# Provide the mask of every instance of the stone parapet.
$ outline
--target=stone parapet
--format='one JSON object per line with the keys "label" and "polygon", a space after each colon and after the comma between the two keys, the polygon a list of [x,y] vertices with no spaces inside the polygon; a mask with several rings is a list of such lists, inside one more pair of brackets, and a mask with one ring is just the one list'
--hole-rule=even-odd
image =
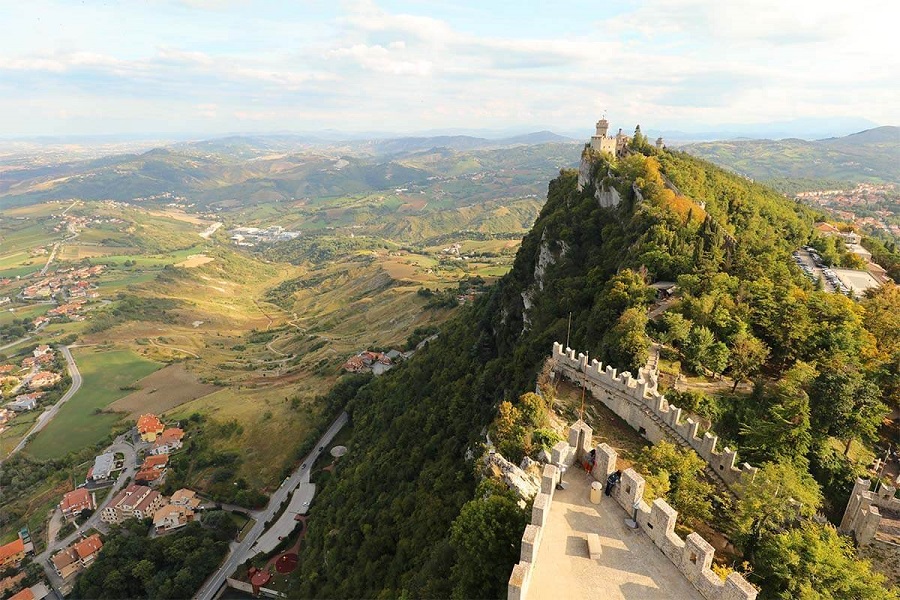
{"label": "stone parapet", "polygon": [[[714,548],[695,531],[683,540],[674,532],[678,512],[662,499],[655,499],[649,506],[643,498],[645,482],[642,476],[631,468],[622,472],[620,480],[610,495],[628,514],[635,517],[637,525],[706,600],[755,600],[758,592],[740,573],[731,573],[724,582],[711,570]],[[508,600],[527,600],[528,589],[553,497],[553,490],[558,481],[559,471],[554,465],[546,465],[542,474],[541,491],[534,499],[531,523],[526,526],[521,543],[520,561],[514,566],[508,582]],[[591,473],[593,478],[605,484],[608,476],[616,471],[617,454],[608,444],[602,443],[595,448],[595,462]],[[592,439],[592,429],[580,420],[570,431],[577,431],[578,435],[569,437],[580,446],[582,439]],[[567,445],[566,455],[574,456],[577,448]],[[714,442],[706,441],[710,448],[714,448]]]}
{"label": "stone parapet", "polygon": [[643,369],[636,380],[629,372],[619,372],[613,367],[594,360],[582,353],[576,356],[575,351],[554,342],[552,356],[561,374],[574,383],[584,386],[598,399],[635,429],[642,432],[652,444],[676,435],[691,447],[729,487],[755,475],[757,468],[744,463],[737,467],[737,453],[727,447],[717,451],[718,437],[707,431],[702,437],[698,437],[699,424],[688,418],[681,422],[682,410],[676,406],[669,404],[664,395],[657,391],[655,378]]}

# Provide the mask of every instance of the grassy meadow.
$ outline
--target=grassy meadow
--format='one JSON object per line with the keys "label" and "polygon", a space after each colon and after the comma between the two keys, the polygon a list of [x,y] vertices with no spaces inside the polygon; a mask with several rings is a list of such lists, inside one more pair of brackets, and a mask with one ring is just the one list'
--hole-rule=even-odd
{"label": "grassy meadow", "polygon": [[94,348],[78,348],[72,352],[83,378],[82,387],[59,411],[56,417],[29,444],[25,450],[37,459],[59,458],[69,452],[98,442],[106,436],[113,425],[122,418],[120,414],[99,412],[118,399],[128,394],[129,390],[120,389],[131,385],[163,366],[159,363],[148,360],[129,350],[101,350]]}

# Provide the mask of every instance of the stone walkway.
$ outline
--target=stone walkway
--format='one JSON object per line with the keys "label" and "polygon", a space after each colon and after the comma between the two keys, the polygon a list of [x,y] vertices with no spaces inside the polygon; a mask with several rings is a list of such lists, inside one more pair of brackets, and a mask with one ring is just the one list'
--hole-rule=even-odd
{"label": "stone walkway", "polygon": [[[623,522],[628,516],[612,498],[604,496],[599,506],[589,503],[591,476],[574,466],[565,475],[566,490],[555,492],[539,549],[528,594],[529,600],[571,599],[638,600],[703,600],[701,595],[643,532],[628,528]],[[595,560],[589,558],[586,537],[588,533],[598,533],[602,547],[602,558]]]}

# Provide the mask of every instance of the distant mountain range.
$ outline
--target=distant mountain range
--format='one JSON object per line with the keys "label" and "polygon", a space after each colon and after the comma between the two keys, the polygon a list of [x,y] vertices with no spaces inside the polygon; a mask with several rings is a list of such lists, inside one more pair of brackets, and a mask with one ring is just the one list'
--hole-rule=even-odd
{"label": "distant mountain range", "polygon": [[900,126],[882,126],[845,136],[809,141],[793,138],[777,140],[738,140],[697,143],[681,146],[681,150],[716,163],[755,180],[768,181],[787,179],[822,180],[853,182],[900,182]]}
{"label": "distant mountain range", "polygon": [[[509,190],[526,196],[535,193],[536,182],[545,181],[562,167],[577,165],[581,145],[568,138],[545,131],[496,140],[467,136],[445,136],[328,142],[295,135],[237,136],[194,142],[184,142],[143,152],[61,162],[57,153],[0,156],[0,207],[71,198],[128,200],[172,193],[204,206],[226,201],[229,205],[289,200],[293,198],[341,196],[403,187],[431,185],[433,180],[504,172],[525,187]],[[465,187],[456,186],[461,201]]]}

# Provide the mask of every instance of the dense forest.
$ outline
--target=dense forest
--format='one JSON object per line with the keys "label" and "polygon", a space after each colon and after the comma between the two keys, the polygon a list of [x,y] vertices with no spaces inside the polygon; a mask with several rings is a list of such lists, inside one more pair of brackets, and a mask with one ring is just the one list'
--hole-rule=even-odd
{"label": "dense forest", "polygon": [[103,547],[97,559],[77,581],[71,597],[78,598],[106,599],[129,598],[155,598],[166,599],[189,598],[196,592],[226,554],[228,542],[236,534],[236,526],[226,512],[214,511],[204,516],[204,526],[197,522],[190,523],[181,530],[168,536],[147,539],[147,531],[152,525],[149,519],[144,521],[131,520],[120,526],[115,526],[105,539]]}
{"label": "dense forest", "polygon": [[[810,241],[816,214],[776,193],[690,156],[650,148],[638,134],[629,157],[612,162],[593,155],[591,181],[579,192],[577,172],[564,170],[550,183],[546,205],[518,252],[512,271],[443,328],[441,335],[411,361],[361,388],[347,406],[354,424],[353,450],[320,493],[303,550],[297,584],[303,597],[502,597],[529,509],[520,509],[503,489],[479,480],[475,462],[491,429],[493,442],[516,459],[539,448],[545,436],[530,391],[554,341],[565,339],[571,317],[570,346],[631,369],[644,363],[651,338],[665,342],[692,373],[731,375],[735,381],[755,381],[752,396],[696,399],[694,409],[711,417],[717,431],[742,457],[763,466],[763,476],[728,522],[729,532],[764,597],[788,597],[808,587],[826,565],[833,570],[830,596],[894,598],[865,562],[856,561],[844,541],[819,524],[803,520],[771,497],[771,482],[783,482],[806,501],[803,516],[825,509],[832,518],[842,509],[859,466],[843,456],[853,440],[870,448],[889,405],[896,408],[900,358],[896,335],[900,296],[892,285],[859,302],[816,289],[790,261],[790,252]],[[659,280],[678,281],[680,296],[660,321],[648,321],[647,310],[655,295],[648,284]],[[613,208],[602,208],[594,196],[597,188],[617,190],[622,201]],[[661,492],[687,496],[700,492],[659,479],[654,483]],[[691,474],[698,469],[688,456],[656,456]],[[796,548],[814,539],[818,553],[796,556]]]}

